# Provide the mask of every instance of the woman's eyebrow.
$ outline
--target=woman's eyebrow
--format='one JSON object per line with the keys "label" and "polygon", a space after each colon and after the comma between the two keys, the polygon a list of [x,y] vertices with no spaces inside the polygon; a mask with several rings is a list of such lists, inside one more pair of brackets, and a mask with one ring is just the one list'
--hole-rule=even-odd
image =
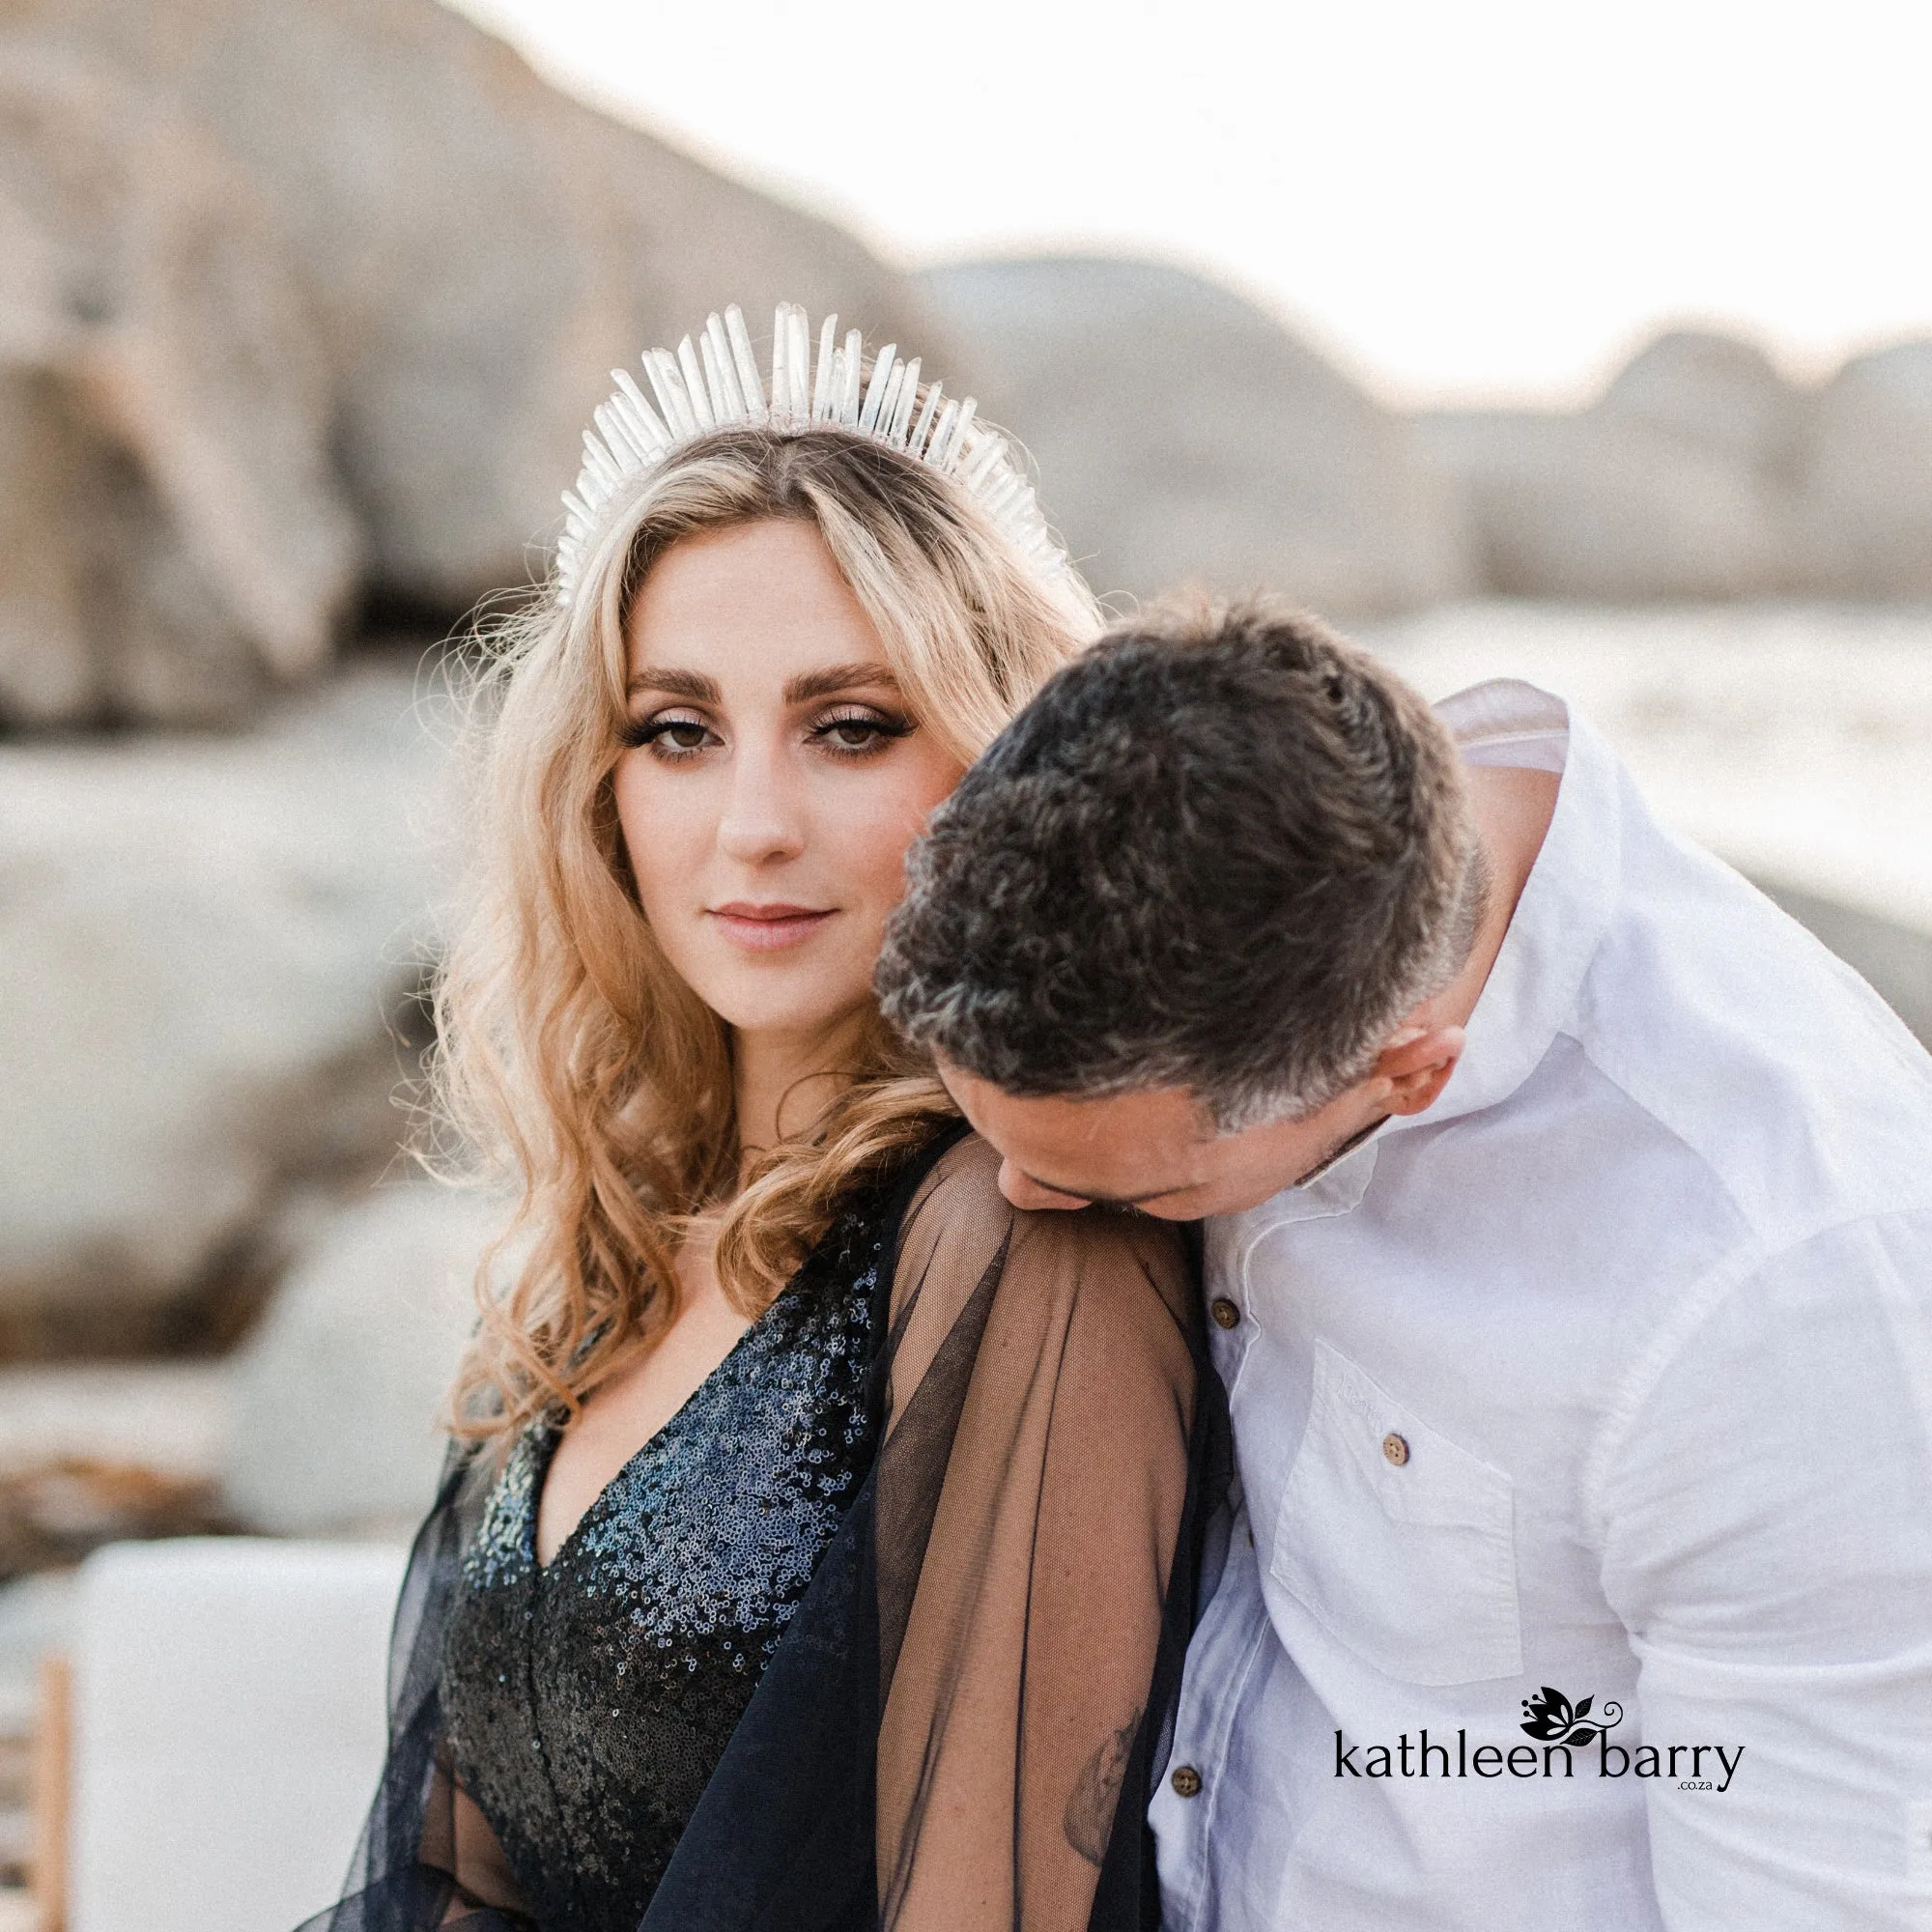
{"label": "woman's eyebrow", "polygon": [[632,676],[627,685],[627,696],[647,692],[715,704],[722,700],[722,693],[716,681],[703,673],[674,668],[647,668]]}
{"label": "woman's eyebrow", "polygon": [[784,701],[791,706],[851,690],[866,688],[897,691],[896,680],[889,668],[876,662],[860,662],[829,667],[801,674],[788,681],[784,688]]}

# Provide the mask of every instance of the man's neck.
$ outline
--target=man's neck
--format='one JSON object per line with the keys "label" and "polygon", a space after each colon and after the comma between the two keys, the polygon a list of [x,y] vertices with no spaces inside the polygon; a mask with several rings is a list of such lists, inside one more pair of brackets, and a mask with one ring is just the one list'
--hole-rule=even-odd
{"label": "man's neck", "polygon": [[1488,867],[1488,890],[1484,912],[1467,963],[1455,980],[1426,1006],[1426,1014],[1433,1023],[1464,1027],[1473,1013],[1506,938],[1513,917],[1540,852],[1554,810],[1560,777],[1548,771],[1514,767],[1470,767],[1465,770],[1478,837]]}

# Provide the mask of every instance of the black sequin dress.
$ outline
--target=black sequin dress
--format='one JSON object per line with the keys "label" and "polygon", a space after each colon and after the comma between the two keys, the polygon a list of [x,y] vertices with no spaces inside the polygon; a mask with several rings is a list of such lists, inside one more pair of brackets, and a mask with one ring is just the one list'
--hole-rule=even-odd
{"label": "black sequin dress", "polygon": [[866,1400],[886,1236],[884,1201],[873,1197],[845,1212],[789,1286],[678,1411],[597,1497],[546,1567],[535,1560],[536,1506],[558,1433],[540,1424],[516,1442],[463,1558],[442,1648],[441,1693],[450,1764],[495,1832],[538,1923],[556,1932],[634,1932],[800,1600],[872,1462],[875,1430]]}

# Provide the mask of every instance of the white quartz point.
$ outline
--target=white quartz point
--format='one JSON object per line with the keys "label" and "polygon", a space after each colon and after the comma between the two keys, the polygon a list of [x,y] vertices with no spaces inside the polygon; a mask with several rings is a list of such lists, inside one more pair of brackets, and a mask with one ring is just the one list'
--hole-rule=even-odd
{"label": "white quartz point", "polygon": [[809,321],[805,309],[795,304],[790,309],[787,325],[790,340],[788,359],[793,385],[792,412],[801,418],[808,417],[810,410],[810,365]]}
{"label": "white quartz point", "polygon": [[943,382],[935,381],[928,388],[924,404],[907,443],[908,451],[915,456],[922,456],[943,398]]}
{"label": "white quartz point", "polygon": [[742,310],[735,302],[727,307],[724,317],[725,327],[730,343],[741,391],[747,406],[747,416],[753,421],[763,421],[767,413],[765,393],[760,380],[757,363]]}
{"label": "white quartz point", "polygon": [[889,430],[893,441],[900,447],[906,447],[908,429],[917,401],[921,359],[915,356],[895,373],[896,393],[894,399]]}
{"label": "white quartz point", "polygon": [[859,427],[868,434],[877,431],[881,412],[895,361],[896,344],[888,344],[878,352],[859,417]]}
{"label": "white quartz point", "polygon": [[699,434],[699,425],[686,394],[677,363],[668,351],[659,348],[651,351],[644,365],[662,412],[678,440],[690,440]]}
{"label": "white quartz point", "polygon": [[848,331],[841,355],[839,367],[840,383],[835,410],[836,420],[848,427],[857,427],[863,358],[863,333],[855,328]]}
{"label": "white quartz point", "polygon": [[716,426],[697,355],[691,337],[687,335],[681,340],[677,353],[678,363],[694,412],[700,426],[707,430]]}
{"label": "white quartz point", "polygon": [[628,422],[644,436],[650,447],[660,454],[670,446],[672,439],[660,418],[628,372],[623,370],[613,370],[612,377],[629,407]]}
{"label": "white quartz point", "polygon": [[748,412],[737,379],[734,359],[722,318],[714,312],[707,320],[704,341],[706,349],[706,376],[713,392],[714,413],[721,422],[742,422]]}
{"label": "white quartz point", "polygon": [[775,312],[772,354],[770,408],[774,413],[781,415],[789,410],[790,383],[788,370],[789,335],[787,325],[787,304],[781,303]]}
{"label": "white quartz point", "polygon": [[830,313],[824,320],[820,332],[816,371],[810,412],[813,421],[829,420],[832,409],[837,352],[835,347],[838,316]]}

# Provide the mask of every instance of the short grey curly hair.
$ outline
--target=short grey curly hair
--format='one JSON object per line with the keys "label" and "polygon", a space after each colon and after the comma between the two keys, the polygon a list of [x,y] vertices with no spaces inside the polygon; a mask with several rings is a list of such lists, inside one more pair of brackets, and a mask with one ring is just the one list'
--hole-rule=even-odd
{"label": "short grey curly hair", "polygon": [[1402,1018],[1451,980],[1469,955],[1487,886],[1459,755],[1444,726],[1400,677],[1311,617],[1255,600],[1157,612],[1113,633],[1049,681],[970,771],[911,856],[909,892],[889,925],[876,979],[884,1012],[909,1038],[1012,1094],[1094,1096],[1176,1086],[1192,1093],[1221,1133],[1313,1112],[1366,1074]]}

